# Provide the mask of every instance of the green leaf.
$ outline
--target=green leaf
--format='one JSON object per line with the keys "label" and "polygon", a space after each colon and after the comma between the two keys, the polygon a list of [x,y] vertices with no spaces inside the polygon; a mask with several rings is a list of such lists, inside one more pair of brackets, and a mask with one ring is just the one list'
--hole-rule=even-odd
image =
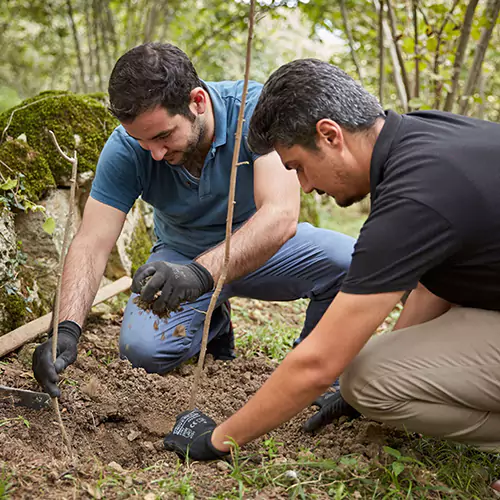
{"label": "green leaf", "polygon": [[394,457],[397,459],[398,459],[402,456],[401,455],[400,451],[392,448],[388,446],[384,446],[383,449],[385,452]]}
{"label": "green leaf", "polygon": [[437,42],[437,38],[433,36],[427,39],[426,46],[428,51],[431,52],[435,52],[437,48],[438,43]]}
{"label": "green leaf", "polygon": [[2,184],[0,184],[0,189],[5,190],[11,190],[16,187],[17,183],[17,179],[13,178],[15,179],[8,178],[8,180]]}
{"label": "green leaf", "polygon": [[56,223],[55,225],[55,221],[52,217],[48,217],[45,221],[42,227],[45,232],[50,235],[52,235],[55,229]]}
{"label": "green leaf", "polygon": [[392,468],[393,472],[396,477],[400,475],[403,471],[405,467],[403,463],[396,461],[392,463]]}

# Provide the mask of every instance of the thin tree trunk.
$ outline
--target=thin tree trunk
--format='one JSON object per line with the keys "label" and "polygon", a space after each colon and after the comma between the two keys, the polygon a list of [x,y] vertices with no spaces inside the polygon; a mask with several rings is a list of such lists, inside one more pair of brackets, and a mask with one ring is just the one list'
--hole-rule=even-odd
{"label": "thin tree trunk", "polygon": [[[439,75],[439,70],[441,62],[441,53],[442,35],[446,26],[451,18],[455,9],[458,4],[460,0],[454,0],[454,1],[450,9],[445,15],[444,19],[437,33],[437,43],[435,52],[434,57],[434,61],[433,72],[436,77]],[[436,79],[434,85],[434,94],[435,98],[433,107],[436,109],[440,109],[442,93],[443,85],[441,80]]]}
{"label": "thin tree trunk", "polygon": [[414,48],[415,70],[414,95],[414,97],[418,99],[420,95],[420,59],[419,48],[418,25],[418,19],[417,14],[418,4],[418,0],[413,0],[412,3],[413,25],[414,33]]}
{"label": "thin tree trunk", "polygon": [[103,92],[104,88],[102,73],[101,60],[101,49],[99,35],[98,6],[98,0],[93,0],[93,28],[95,44],[95,54],[96,68],[96,72],[98,83],[98,90]]}
{"label": "thin tree trunk", "polygon": [[464,60],[474,17],[474,13],[478,3],[478,0],[471,0],[467,6],[458,46],[455,55],[451,88],[447,95],[444,106],[444,111],[452,111],[457,94],[460,75]]}
{"label": "thin tree trunk", "polygon": [[108,1],[106,8],[106,19],[107,29],[110,35],[111,41],[113,48],[113,60],[116,61],[119,56],[119,46],[118,39],[115,26],[115,20]]}
{"label": "thin tree trunk", "polygon": [[[392,62],[394,82],[400,103],[401,103],[401,107],[405,113],[408,109],[408,100],[404,85],[402,78],[401,71],[394,41],[391,35],[391,32],[388,23],[384,17],[383,22],[384,38],[391,41],[388,46],[389,50],[389,54]],[[378,13],[380,11],[380,5],[379,0],[372,0]]]}
{"label": "thin tree trunk", "polygon": [[411,89],[408,75],[405,66],[399,39],[397,32],[396,20],[392,5],[391,0],[386,0],[389,23],[390,28],[392,37],[398,60],[400,67],[401,75],[403,82],[408,102],[411,98]]}
{"label": "thin tree trunk", "polygon": [[343,19],[344,27],[348,40],[351,56],[357,71],[359,81],[363,86],[363,78],[361,68],[356,52],[354,45],[354,41],[346,9],[345,0],[340,0],[341,13]]}
{"label": "thin tree trunk", "polygon": [[473,62],[469,72],[468,78],[465,86],[465,90],[461,98],[460,107],[460,114],[464,114],[467,112],[469,105],[469,97],[473,94],[480,76],[485,55],[487,49],[500,12],[500,0],[489,0],[486,9],[487,25],[482,29],[479,41],[474,56]]}
{"label": "thin tree trunk", "polygon": [[156,25],[158,18],[158,14],[159,14],[156,2],[151,6],[145,27],[144,33],[144,37],[143,39],[144,43],[150,42],[153,40],[156,29]]}
{"label": "thin tree trunk", "polygon": [[95,72],[94,61],[94,52],[92,40],[92,18],[91,13],[92,9],[92,5],[90,1],[85,2],[86,33],[88,53],[89,77],[89,88],[91,91],[95,91]]}
{"label": "thin tree trunk", "polygon": [[98,25],[100,29],[102,44],[103,51],[105,59],[105,72],[107,76],[109,75],[113,66],[113,58],[111,54],[110,49],[111,44],[108,37],[107,24],[104,19],[105,7],[103,0],[98,0],[99,7],[98,16]]}
{"label": "thin tree trunk", "polygon": [[126,36],[125,49],[128,50],[132,47],[132,35],[133,23],[132,4],[132,0],[127,0],[126,5]]}
{"label": "thin tree trunk", "polygon": [[382,107],[383,106],[384,98],[385,76],[385,59],[384,36],[384,31],[383,27],[384,23],[384,18],[383,14],[384,8],[384,0],[380,0],[380,4],[378,20],[378,26],[379,48],[379,101]]}
{"label": "thin tree trunk", "polygon": [[80,81],[81,87],[85,93],[87,89],[84,66],[82,58],[79,39],[75,22],[74,18],[72,5],[70,0],[66,0],[67,9],[70,22],[77,59],[80,75]]}

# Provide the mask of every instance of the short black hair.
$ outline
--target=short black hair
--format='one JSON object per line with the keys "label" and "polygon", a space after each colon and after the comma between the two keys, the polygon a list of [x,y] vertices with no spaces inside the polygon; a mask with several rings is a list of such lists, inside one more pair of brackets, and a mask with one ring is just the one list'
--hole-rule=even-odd
{"label": "short black hair", "polygon": [[131,49],[118,59],[112,71],[108,87],[110,102],[110,112],[120,121],[126,123],[132,121],[143,112],[162,106],[172,115],[180,114],[192,119],[192,114],[189,108],[191,90],[203,85],[192,63],[185,53],[175,46],[167,43],[146,43]]}
{"label": "short black hair", "polygon": [[295,144],[301,145],[309,149],[316,149],[316,122],[325,118],[333,120],[342,127],[352,132],[366,130],[370,128],[378,117],[384,116],[383,110],[377,99],[338,67],[316,59],[298,59],[282,66],[272,74],[265,84],[251,119],[249,129],[248,142],[251,149],[258,154],[266,154],[273,150],[277,144],[289,147]]}

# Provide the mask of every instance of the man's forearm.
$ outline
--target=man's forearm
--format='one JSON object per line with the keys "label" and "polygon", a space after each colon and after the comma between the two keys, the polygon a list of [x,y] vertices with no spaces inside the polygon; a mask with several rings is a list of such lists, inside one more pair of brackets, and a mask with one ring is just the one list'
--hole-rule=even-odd
{"label": "man's forearm", "polygon": [[[226,282],[230,282],[252,272],[260,267],[280,249],[283,244],[295,234],[297,222],[293,216],[285,213],[278,213],[271,207],[262,207],[237,231],[232,234],[230,260]],[[224,242],[200,256],[195,260],[210,271],[216,284],[220,274],[224,257],[225,245]]]}
{"label": "man's forearm", "polygon": [[77,235],[71,245],[66,258],[63,274],[61,295],[60,312],[60,321],[73,320],[82,326],[91,307],[103,275],[108,256],[95,251],[86,241]]}

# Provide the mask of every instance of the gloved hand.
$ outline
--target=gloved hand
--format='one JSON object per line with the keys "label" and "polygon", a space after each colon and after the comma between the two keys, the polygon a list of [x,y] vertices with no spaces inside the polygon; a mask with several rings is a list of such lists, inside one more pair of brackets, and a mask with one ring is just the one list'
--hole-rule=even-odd
{"label": "gloved hand", "polygon": [[305,422],[302,429],[307,432],[312,432],[316,431],[330,423],[334,420],[344,415],[352,418],[356,418],[360,416],[360,413],[346,402],[341,395],[339,391],[334,392],[327,392],[318,398],[313,404],[319,407],[319,411]]}
{"label": "gloved hand", "polygon": [[[213,278],[209,271],[197,262],[193,262],[187,265],[172,264],[164,261],[155,261],[157,262],[146,263],[137,270],[133,278],[131,289],[134,293],[140,294],[140,299],[148,303],[153,302],[152,309],[156,314],[167,310],[175,310],[182,303],[186,301],[193,301],[205,293],[211,291],[214,286]],[[147,276],[151,278],[143,288],[143,282]],[[161,290],[161,294],[155,301],[155,295]]]}
{"label": "gloved hand", "polygon": [[216,423],[209,417],[205,415],[200,411],[196,409],[190,411],[186,411],[177,416],[176,423],[173,429],[164,439],[164,446],[166,450],[176,452],[179,457],[184,460],[187,456],[191,460],[202,461],[213,460],[221,458],[228,454],[215,448],[211,442],[211,438],[213,431],[216,427]]}
{"label": "gloved hand", "polygon": [[48,340],[43,343],[36,348],[33,354],[32,366],[35,377],[38,382],[51,397],[60,397],[60,390],[57,385],[59,378],[57,374],[62,372],[64,369],[75,361],[77,357],[77,345],[82,332],[80,326],[76,323],[72,321],[62,321],[58,327],[57,357],[54,364],[52,357],[52,330],[50,331]]}

